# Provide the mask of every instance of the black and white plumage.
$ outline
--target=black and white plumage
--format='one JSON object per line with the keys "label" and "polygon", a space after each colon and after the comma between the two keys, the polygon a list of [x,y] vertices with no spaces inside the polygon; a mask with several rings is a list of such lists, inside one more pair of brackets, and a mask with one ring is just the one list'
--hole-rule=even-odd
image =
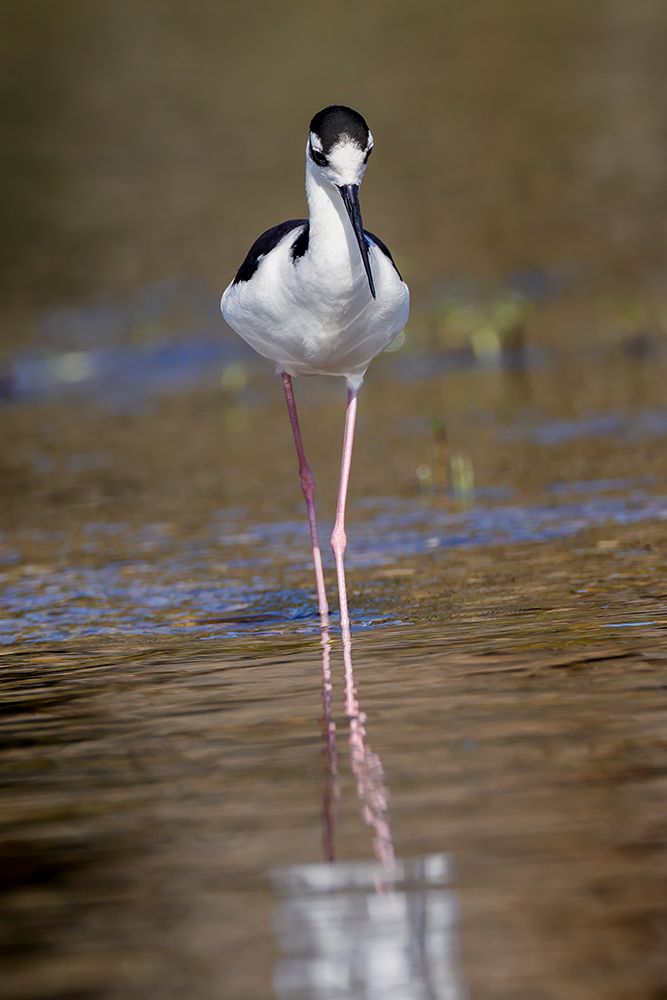
{"label": "black and white plumage", "polygon": [[372,358],[390,344],[406,325],[410,295],[384,243],[362,227],[358,193],[374,141],[363,117],[348,107],[333,106],[320,111],[311,121],[306,152],[306,190],[309,207],[309,220],[290,220],[266,231],[255,241],[237,274],[222,296],[221,309],[228,324],[262,355],[275,363],[278,369],[292,375],[326,374],[346,377],[349,385],[358,387]]}
{"label": "black and white plumage", "polygon": [[406,325],[409,309],[409,293],[384,242],[363,228],[358,192],[373,145],[373,137],[362,115],[346,106],[329,106],[316,114],[310,124],[306,153],[306,189],[310,218],[286,221],[266,231],[255,241],[220,302],[224,318],[257,352],[273,362],[281,374],[298,458],[300,479],[308,513],[321,623],[328,625],[328,610],[314,505],[314,481],[303,447],[291,377],[318,374],[344,377],[349,388],[336,519],[331,540],[335,558],[346,667],[351,672],[349,620],[343,556],[346,547],[345,512],[355,426],[358,391],[371,360],[397,337]]}

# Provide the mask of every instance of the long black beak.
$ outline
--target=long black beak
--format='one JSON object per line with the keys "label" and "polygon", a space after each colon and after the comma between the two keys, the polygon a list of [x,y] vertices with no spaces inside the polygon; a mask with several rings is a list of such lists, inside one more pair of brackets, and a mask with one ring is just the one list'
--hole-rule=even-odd
{"label": "long black beak", "polygon": [[341,185],[339,190],[346,209],[355,234],[368,280],[371,295],[375,298],[376,294],[370,263],[367,244],[364,235],[362,219],[359,201],[359,185]]}

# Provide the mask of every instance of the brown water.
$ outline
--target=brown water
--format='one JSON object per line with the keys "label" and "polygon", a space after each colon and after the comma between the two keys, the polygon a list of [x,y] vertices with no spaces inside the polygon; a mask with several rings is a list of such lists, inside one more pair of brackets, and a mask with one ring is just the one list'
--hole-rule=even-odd
{"label": "brown water", "polygon": [[[6,3],[0,35],[0,98],[8,123],[0,200],[6,233],[1,245],[0,666],[2,749],[0,942],[3,998],[378,998],[656,999],[667,995],[667,584],[667,377],[663,69],[667,18],[658,2],[589,4],[341,5],[336,17],[318,5],[100,4]],[[330,636],[319,636],[306,527],[280,385],[221,324],[217,295],[261,226],[300,213],[303,127],[316,107],[342,98],[367,113],[378,147],[363,193],[367,224],[387,238],[416,294],[406,344],[375,362],[362,393],[347,536],[353,645],[346,661],[335,619]],[[323,535],[332,526],[345,391],[336,381],[312,380],[297,384],[306,444],[316,470]]]}

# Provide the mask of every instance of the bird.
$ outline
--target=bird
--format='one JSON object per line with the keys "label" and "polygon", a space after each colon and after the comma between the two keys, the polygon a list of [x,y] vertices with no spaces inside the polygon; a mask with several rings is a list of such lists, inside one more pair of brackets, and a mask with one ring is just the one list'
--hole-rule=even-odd
{"label": "bird", "polygon": [[374,138],[362,114],[345,105],[331,105],[317,112],[310,122],[306,145],[305,183],[308,206],[308,219],[290,219],[267,230],[256,239],[221,299],[221,309],[225,322],[263,357],[272,362],[282,381],[297,456],[299,476],[307,510],[321,628],[330,624],[315,506],[315,480],[304,451],[292,379],[296,377],[321,375],[346,379],[347,395],[338,496],[331,544],[335,562],[342,636],[351,636],[344,561],[346,542],[345,520],[359,391],[371,360],[399,337],[408,320],[410,293],[384,241],[364,228],[358,192],[374,147]]}

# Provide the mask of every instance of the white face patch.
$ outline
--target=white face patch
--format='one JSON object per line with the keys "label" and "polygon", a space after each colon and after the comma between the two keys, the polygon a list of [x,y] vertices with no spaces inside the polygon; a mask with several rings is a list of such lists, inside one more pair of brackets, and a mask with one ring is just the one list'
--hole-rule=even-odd
{"label": "white face patch", "polygon": [[324,172],[335,184],[340,185],[359,184],[365,171],[365,159],[366,151],[360,149],[356,143],[343,135],[340,140],[333,146],[328,155],[328,169]]}

